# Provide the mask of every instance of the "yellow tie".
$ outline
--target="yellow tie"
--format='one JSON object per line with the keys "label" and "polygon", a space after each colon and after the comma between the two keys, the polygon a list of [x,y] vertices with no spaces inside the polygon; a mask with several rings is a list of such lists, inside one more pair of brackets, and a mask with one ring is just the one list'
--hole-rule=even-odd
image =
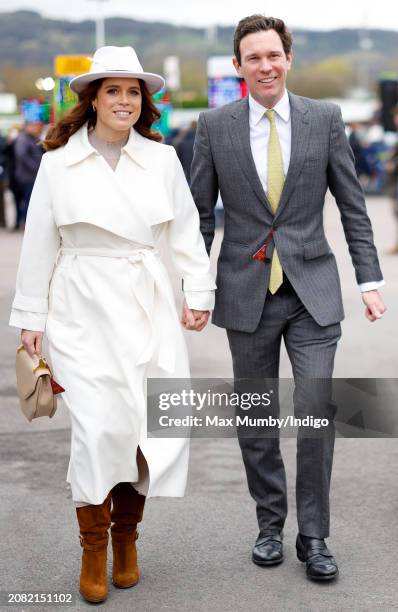
{"label": "yellow tie", "polygon": [[[282,153],[277,130],[275,118],[275,111],[271,109],[265,112],[265,115],[268,119],[270,123],[270,132],[268,146],[267,181],[267,196],[275,215],[283,189],[285,178],[284,173]],[[269,283],[269,289],[272,294],[276,292],[283,282],[283,274],[282,267],[276,249],[274,247]]]}

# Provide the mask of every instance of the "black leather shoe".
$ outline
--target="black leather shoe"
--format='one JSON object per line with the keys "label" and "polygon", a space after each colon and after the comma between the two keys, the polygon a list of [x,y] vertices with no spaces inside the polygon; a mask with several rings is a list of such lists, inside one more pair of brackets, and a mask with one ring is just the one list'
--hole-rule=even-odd
{"label": "black leather shoe", "polygon": [[304,537],[298,534],[296,542],[297,556],[299,560],[306,563],[306,575],[313,580],[331,580],[337,577],[338,573],[338,568],[335,560],[326,545],[323,539]]}
{"label": "black leather shoe", "polygon": [[253,548],[252,557],[253,562],[259,565],[266,566],[272,566],[280,563],[284,561],[283,550],[283,545],[282,541],[283,537],[282,533],[268,534],[263,535],[260,533]]}

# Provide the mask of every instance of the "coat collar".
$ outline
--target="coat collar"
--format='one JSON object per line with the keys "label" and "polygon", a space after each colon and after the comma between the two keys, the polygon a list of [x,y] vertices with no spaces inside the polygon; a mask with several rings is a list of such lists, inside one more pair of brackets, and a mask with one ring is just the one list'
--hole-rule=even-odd
{"label": "coat collar", "polygon": [[[65,160],[67,167],[79,163],[91,155],[98,155],[97,151],[90,143],[88,139],[88,125],[86,122],[80,129],[71,136],[65,146]],[[149,149],[147,139],[142,136],[133,128],[131,128],[129,138],[126,144],[122,149],[128,154],[131,159],[145,169],[147,168],[151,157],[151,152]]]}

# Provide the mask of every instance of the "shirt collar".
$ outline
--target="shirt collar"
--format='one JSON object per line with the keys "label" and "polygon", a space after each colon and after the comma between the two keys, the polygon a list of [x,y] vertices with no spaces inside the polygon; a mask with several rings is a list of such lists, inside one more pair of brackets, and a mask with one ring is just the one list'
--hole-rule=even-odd
{"label": "shirt collar", "polygon": [[[286,88],[283,96],[273,108],[280,118],[287,123],[290,118],[290,103],[288,93]],[[264,116],[264,114],[267,108],[258,103],[249,93],[249,106],[250,118],[254,125],[257,125]]]}
{"label": "shirt collar", "polygon": [[[65,146],[65,158],[67,166],[73,165],[82,161],[93,154],[99,154],[96,150],[90,143],[88,139],[88,125],[86,122],[80,129],[71,136]],[[148,167],[148,151],[145,145],[147,139],[142,136],[131,127],[129,139],[122,149],[126,151],[130,158],[144,168]]]}

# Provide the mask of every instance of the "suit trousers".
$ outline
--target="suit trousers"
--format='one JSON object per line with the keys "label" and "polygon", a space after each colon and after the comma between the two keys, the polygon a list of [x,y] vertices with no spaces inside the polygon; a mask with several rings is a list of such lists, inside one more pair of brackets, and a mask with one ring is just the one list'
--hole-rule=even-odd
{"label": "suit trousers", "polygon": [[[302,416],[306,409],[305,402],[311,397],[312,406],[316,396],[327,403],[327,396],[333,371],[334,359],[338,341],[341,335],[340,323],[323,327],[317,324],[305,308],[287,278],[274,296],[268,292],[259,325],[253,333],[226,330],[232,355],[234,379],[278,378],[281,341],[283,337],[293,371],[295,381],[294,402],[295,416]],[[313,436],[302,435],[302,428],[298,429],[297,446],[296,502],[299,533],[311,537],[328,538],[330,521],[329,494],[335,437],[333,419],[321,434]],[[279,431],[277,428],[273,437],[243,437],[237,433],[246,471],[249,491],[256,503],[257,518],[261,534],[276,533],[283,529],[287,513],[287,497],[285,468],[280,450]],[[323,378],[318,395],[316,388]]]}

